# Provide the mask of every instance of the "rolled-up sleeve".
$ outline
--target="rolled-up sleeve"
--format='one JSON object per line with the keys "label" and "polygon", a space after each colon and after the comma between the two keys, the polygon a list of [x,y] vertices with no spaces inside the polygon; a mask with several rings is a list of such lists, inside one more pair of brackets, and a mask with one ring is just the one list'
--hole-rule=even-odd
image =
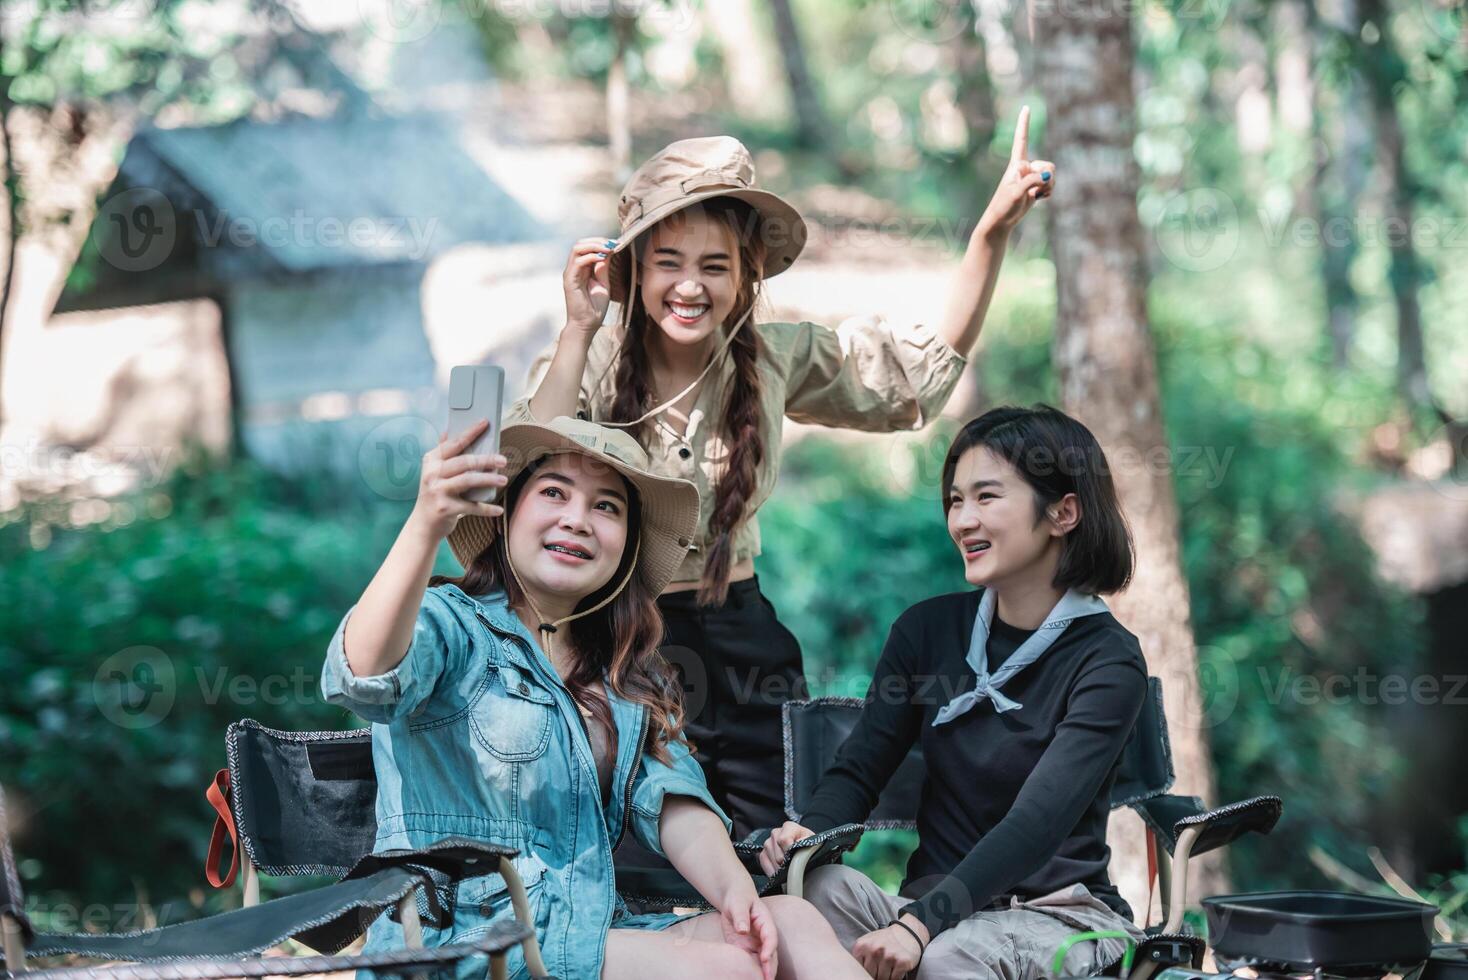
{"label": "rolled-up sleeve", "polygon": [[661,843],[660,821],[664,803],[669,796],[687,796],[698,800],[715,813],[724,824],[726,834],[732,834],[732,822],[712,798],[702,770],[683,741],[668,744],[670,763],[660,762],[650,754],[644,754],[633,788],[629,818],[633,835],[646,848],[661,857],[666,857]]}
{"label": "rolled-up sleeve", "polygon": [[896,331],[878,315],[848,318],[834,329],[809,322],[796,323],[787,333],[788,358],[785,414],[794,421],[870,431],[922,428],[941,412],[968,362],[930,328],[919,324]]}
{"label": "rolled-up sleeve", "polygon": [[346,625],[356,607],[347,612],[330,642],[321,679],[321,693],[327,702],[350,710],[368,721],[386,723],[411,715],[427,703],[448,665],[467,643],[464,631],[443,604],[443,599],[429,590],[420,606],[408,651],[397,666],[381,675],[356,676],[347,660],[344,643]]}

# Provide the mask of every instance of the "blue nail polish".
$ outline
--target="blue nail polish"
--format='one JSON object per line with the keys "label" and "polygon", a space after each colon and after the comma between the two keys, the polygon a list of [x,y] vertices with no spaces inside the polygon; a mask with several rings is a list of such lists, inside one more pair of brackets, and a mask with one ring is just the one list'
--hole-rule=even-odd
{"label": "blue nail polish", "polygon": [[1051,178],[1051,171],[1045,171],[1041,173],[1042,181],[1046,181],[1048,182]]}
{"label": "blue nail polish", "polygon": [[615,248],[616,244],[616,240],[612,239],[608,239],[605,243],[606,247],[610,249]]}

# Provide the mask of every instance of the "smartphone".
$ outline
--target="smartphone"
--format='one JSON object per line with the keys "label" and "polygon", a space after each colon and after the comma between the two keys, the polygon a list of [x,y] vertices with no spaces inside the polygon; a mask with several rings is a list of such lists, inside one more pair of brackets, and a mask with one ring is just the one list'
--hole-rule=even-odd
{"label": "smartphone", "polygon": [[[499,452],[503,405],[504,373],[501,368],[494,366],[453,366],[450,376],[447,433],[450,439],[468,430],[481,420],[489,419],[489,427],[462,452],[469,454],[493,454]],[[495,502],[498,495],[498,487],[475,487],[462,494],[465,499],[486,502]]]}

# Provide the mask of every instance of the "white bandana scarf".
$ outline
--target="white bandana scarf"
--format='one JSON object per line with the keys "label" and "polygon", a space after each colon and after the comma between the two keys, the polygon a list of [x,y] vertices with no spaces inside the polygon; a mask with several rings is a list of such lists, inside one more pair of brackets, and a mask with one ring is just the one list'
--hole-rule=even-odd
{"label": "white bandana scarf", "polygon": [[1055,642],[1075,619],[1108,611],[1107,605],[1099,597],[1068,590],[1046,617],[1040,627],[991,675],[989,671],[986,650],[997,599],[995,591],[987,588],[982,596],[976,616],[966,661],[977,676],[975,689],[957,696],[939,711],[933,722],[934,727],[948,722],[970,710],[985,698],[991,699],[999,713],[1021,708],[1022,704],[1003,695],[998,689],[1013,676],[1039,659]]}

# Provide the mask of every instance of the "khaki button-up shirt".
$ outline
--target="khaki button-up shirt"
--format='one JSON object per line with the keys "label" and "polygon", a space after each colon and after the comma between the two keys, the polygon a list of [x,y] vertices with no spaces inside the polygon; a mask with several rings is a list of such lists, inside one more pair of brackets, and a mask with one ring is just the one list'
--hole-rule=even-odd
{"label": "khaki button-up shirt", "polygon": [[[924,325],[895,331],[878,316],[848,318],[835,329],[808,322],[755,324],[761,340],[759,368],[762,382],[761,433],[766,448],[745,520],[733,533],[734,562],[760,554],[761,546],[756,512],[774,489],[779,475],[782,419],[866,431],[891,431],[921,428],[940,413],[963,371],[967,360]],[[727,353],[698,390],[686,432],[680,434],[663,412],[639,427],[635,434],[648,450],[654,472],[693,481],[700,491],[700,520],[694,543],[673,581],[678,583],[699,582],[711,539],[708,528],[714,505],[714,489],[727,464],[729,451],[719,425],[734,371],[732,359]],[[593,421],[605,423],[614,399],[615,365],[619,344],[618,329],[608,326],[597,333],[590,347],[577,410]],[[527,391],[535,392],[555,353],[554,343],[532,363]],[[525,397],[510,407],[503,423],[536,422]]]}

